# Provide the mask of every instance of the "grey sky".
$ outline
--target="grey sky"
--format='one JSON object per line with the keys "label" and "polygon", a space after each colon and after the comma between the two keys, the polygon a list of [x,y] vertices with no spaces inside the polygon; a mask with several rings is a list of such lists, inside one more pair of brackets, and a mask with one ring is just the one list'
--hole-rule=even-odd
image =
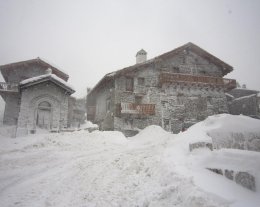
{"label": "grey sky", "polygon": [[92,87],[107,73],[131,65],[135,64],[135,53],[143,47],[148,53],[149,59],[180,46],[191,41],[234,67],[234,71],[226,77],[236,79],[241,83],[246,83],[248,88],[260,90],[260,1],[256,0],[155,0],[43,0],[0,0],[0,65],[23,60],[31,59],[39,56],[58,66],[70,75],[70,82],[78,92],[76,96],[84,93],[87,86]]}

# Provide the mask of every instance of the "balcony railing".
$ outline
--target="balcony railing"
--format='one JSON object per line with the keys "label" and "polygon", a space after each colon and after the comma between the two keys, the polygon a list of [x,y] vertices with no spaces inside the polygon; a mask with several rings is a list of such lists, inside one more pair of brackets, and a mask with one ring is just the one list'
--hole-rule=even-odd
{"label": "balcony railing", "polygon": [[159,77],[159,82],[161,86],[164,83],[180,82],[187,83],[200,83],[215,86],[221,86],[229,90],[236,88],[236,80],[232,79],[226,79],[218,77],[204,76],[197,76],[188,74],[170,73],[161,73]]}
{"label": "balcony railing", "polygon": [[149,115],[154,115],[155,113],[155,104],[144,104],[128,103],[121,103],[121,114],[132,114]]}
{"label": "balcony railing", "polygon": [[226,89],[231,90],[237,87],[237,85],[236,80],[232,79],[223,79],[224,83],[224,87],[225,85]]}
{"label": "balcony railing", "polygon": [[19,92],[19,85],[15,83],[12,83],[0,82],[0,91],[3,92]]}
{"label": "balcony railing", "polygon": [[96,112],[96,107],[94,106],[88,106],[87,109],[87,120],[94,121]]}

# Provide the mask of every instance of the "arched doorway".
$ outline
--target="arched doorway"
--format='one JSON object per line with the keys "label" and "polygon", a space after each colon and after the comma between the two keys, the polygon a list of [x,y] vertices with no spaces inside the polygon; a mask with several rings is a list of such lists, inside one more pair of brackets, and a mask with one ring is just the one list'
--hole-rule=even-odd
{"label": "arched doorway", "polygon": [[39,103],[37,110],[36,124],[39,128],[46,129],[50,129],[51,127],[51,122],[52,118],[51,113],[51,104],[49,102],[45,101]]}

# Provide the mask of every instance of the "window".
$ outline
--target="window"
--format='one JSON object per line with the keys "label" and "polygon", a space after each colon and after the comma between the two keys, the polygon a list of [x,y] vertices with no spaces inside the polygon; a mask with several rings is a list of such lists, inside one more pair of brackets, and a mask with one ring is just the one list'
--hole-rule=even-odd
{"label": "window", "polygon": [[167,101],[161,101],[161,104],[163,108],[167,108]]}
{"label": "window", "polygon": [[106,101],[106,110],[107,112],[110,111],[111,105],[111,99],[109,97]]}
{"label": "window", "polygon": [[46,101],[41,102],[38,106],[38,108],[42,109],[43,110],[50,110],[51,108],[51,104]]}
{"label": "window", "polygon": [[170,131],[171,129],[170,124],[170,120],[168,119],[163,119],[163,124],[164,124],[163,128],[167,131]]}
{"label": "window", "polygon": [[126,91],[133,91],[134,81],[133,83],[133,78],[127,77],[126,80]]}
{"label": "window", "polygon": [[182,61],[182,63],[185,64],[186,62],[186,58],[183,54]]}
{"label": "window", "polygon": [[138,79],[138,85],[143,86],[145,85],[145,79],[140,77]]}
{"label": "window", "polygon": [[180,71],[179,67],[175,66],[173,68],[173,73],[179,73]]}
{"label": "window", "polygon": [[207,103],[211,105],[212,105],[212,97],[211,96],[207,96]]}
{"label": "window", "polygon": [[185,101],[185,99],[184,95],[180,94],[178,94],[177,97],[177,105],[184,105]]}

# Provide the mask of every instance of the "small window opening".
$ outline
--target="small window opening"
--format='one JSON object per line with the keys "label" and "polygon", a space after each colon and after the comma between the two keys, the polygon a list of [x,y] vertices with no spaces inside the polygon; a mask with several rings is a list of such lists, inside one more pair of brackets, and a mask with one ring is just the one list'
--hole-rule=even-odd
{"label": "small window opening", "polygon": [[144,86],[145,83],[145,79],[140,77],[138,79],[138,85],[143,86]]}
{"label": "small window opening", "polygon": [[126,80],[126,91],[133,91],[134,81],[133,83],[133,78],[127,77]]}

